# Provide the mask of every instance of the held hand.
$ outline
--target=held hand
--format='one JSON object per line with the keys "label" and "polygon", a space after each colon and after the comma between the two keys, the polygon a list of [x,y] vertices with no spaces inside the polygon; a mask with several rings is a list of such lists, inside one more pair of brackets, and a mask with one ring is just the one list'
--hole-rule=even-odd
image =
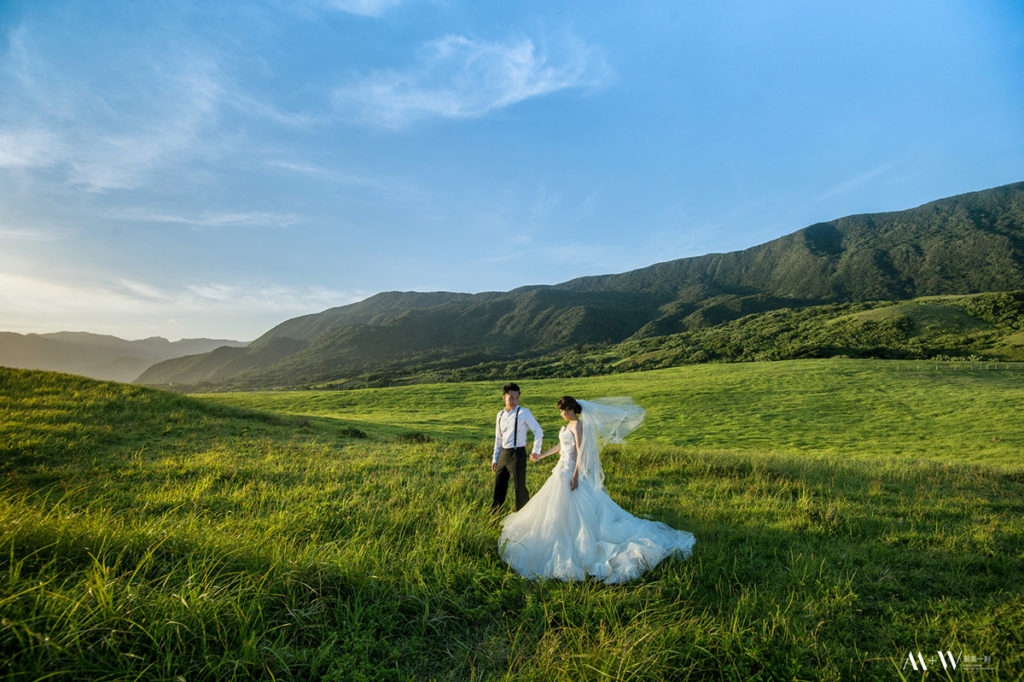
{"label": "held hand", "polygon": [[530,455],[530,459],[532,462],[536,462],[540,460],[541,456],[536,453],[534,453]]}
{"label": "held hand", "polygon": [[578,486],[578,475],[575,471],[572,477],[571,477],[569,486],[571,491],[575,491]]}

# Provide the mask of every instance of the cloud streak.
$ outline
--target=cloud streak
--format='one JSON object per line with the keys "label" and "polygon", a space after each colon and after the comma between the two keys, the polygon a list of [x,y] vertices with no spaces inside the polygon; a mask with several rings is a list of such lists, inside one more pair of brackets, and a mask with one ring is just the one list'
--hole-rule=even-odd
{"label": "cloud streak", "polygon": [[[234,54],[227,48],[188,41],[181,46],[171,33],[156,36],[167,43],[139,46],[128,40],[114,54],[134,56],[132,66],[59,62],[45,30],[25,24],[7,32],[7,52],[0,54],[0,135],[0,170],[44,171],[73,187],[101,193],[147,187],[159,171],[188,169],[197,162],[218,162],[245,142],[244,154],[255,153],[251,140],[246,140],[242,124],[225,131],[225,120],[267,121],[274,127],[306,132],[330,125],[335,119],[329,106],[321,106],[319,111],[290,111],[277,106],[270,95],[241,88],[230,73]],[[83,37],[79,50],[93,49],[95,43]]]}
{"label": "cloud streak", "polygon": [[347,13],[376,18],[381,16],[386,12],[392,8],[402,4],[406,0],[325,0],[322,5],[327,8],[342,11]]}
{"label": "cloud streak", "polygon": [[32,228],[10,227],[0,224],[0,241],[52,242],[58,240],[61,236],[57,231],[53,230],[36,229]]}
{"label": "cloud streak", "polygon": [[17,131],[9,129],[0,129],[0,168],[44,167],[56,164],[64,155],[62,151],[63,143],[58,136],[49,131],[42,129],[25,128]]}
{"label": "cloud streak", "polygon": [[596,89],[611,81],[612,73],[599,50],[573,37],[564,40],[557,55],[540,48],[530,38],[520,37],[504,42],[491,42],[451,34],[422,45],[417,63],[403,71],[391,70],[378,71],[337,88],[333,94],[334,104],[340,115],[360,124],[397,130],[404,129],[421,120],[432,118],[466,119],[479,117],[529,99],[568,89]]}
{"label": "cloud streak", "polygon": [[109,213],[112,219],[137,222],[179,224],[202,228],[245,228],[254,227],[287,228],[301,222],[301,217],[294,214],[281,214],[272,212],[256,211],[227,212],[223,211],[205,211],[193,216],[154,211],[147,209],[128,209]]}
{"label": "cloud streak", "polygon": [[269,283],[248,284],[207,282],[184,285],[176,289],[163,289],[147,283],[118,277],[74,280],[65,280],[0,270],[0,329],[24,332],[45,332],[84,328],[131,336],[148,324],[155,334],[165,330],[172,319],[184,335],[233,337],[238,335],[240,326],[249,325],[248,334],[254,336],[289,316],[311,313],[361,300],[369,294],[363,291],[341,291],[321,286],[296,287]]}
{"label": "cloud streak", "polygon": [[893,167],[893,163],[886,163],[875,168],[848,179],[835,185],[817,197],[817,201],[824,201],[847,193],[888,173]]}
{"label": "cloud streak", "polygon": [[267,167],[305,176],[342,186],[346,186],[392,194],[409,194],[413,191],[406,186],[392,181],[376,179],[366,175],[359,175],[343,172],[337,169],[318,166],[302,161],[298,162],[286,160],[269,160],[264,162]]}
{"label": "cloud streak", "polygon": [[216,60],[197,51],[155,53],[140,60],[132,69],[79,71],[77,65],[57,64],[47,55],[47,45],[23,25],[8,34],[8,50],[0,76],[8,91],[5,104],[0,104],[0,168],[59,168],[72,184],[99,192],[135,188],[145,183],[152,171],[169,164],[179,163],[216,148],[208,143],[208,134],[217,122],[225,94]]}

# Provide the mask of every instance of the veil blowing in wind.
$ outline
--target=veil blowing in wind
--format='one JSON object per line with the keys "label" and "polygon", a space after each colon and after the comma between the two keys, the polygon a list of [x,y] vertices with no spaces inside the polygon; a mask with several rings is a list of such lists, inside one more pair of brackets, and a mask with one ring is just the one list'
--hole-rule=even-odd
{"label": "veil blowing in wind", "polygon": [[599,487],[603,487],[604,476],[600,458],[600,452],[606,443],[623,443],[626,435],[640,427],[646,417],[646,411],[630,397],[610,397],[597,399],[591,401],[581,400],[577,401],[582,408],[580,419],[583,430],[583,440],[579,452],[578,470],[580,478],[593,478]]}
{"label": "veil blowing in wind", "polygon": [[619,443],[644,422],[645,410],[628,397],[604,398],[588,401],[565,396],[557,404],[565,424],[559,432],[559,444],[536,457],[534,461],[558,453],[559,459],[547,481],[523,508],[506,517],[499,541],[499,550],[504,561],[522,576],[531,579],[583,580],[592,577],[610,584],[635,579],[670,555],[689,556],[695,543],[692,533],[674,529],[663,523],[635,518],[613,501],[605,489],[600,453],[605,443]]}

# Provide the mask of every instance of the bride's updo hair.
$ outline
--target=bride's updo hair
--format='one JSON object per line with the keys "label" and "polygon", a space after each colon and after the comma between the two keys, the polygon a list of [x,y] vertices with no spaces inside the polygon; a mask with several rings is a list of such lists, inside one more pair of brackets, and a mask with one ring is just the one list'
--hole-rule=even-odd
{"label": "bride's updo hair", "polygon": [[570,396],[564,396],[559,400],[557,405],[558,409],[574,412],[576,414],[580,414],[582,411],[582,407],[577,401],[577,400]]}

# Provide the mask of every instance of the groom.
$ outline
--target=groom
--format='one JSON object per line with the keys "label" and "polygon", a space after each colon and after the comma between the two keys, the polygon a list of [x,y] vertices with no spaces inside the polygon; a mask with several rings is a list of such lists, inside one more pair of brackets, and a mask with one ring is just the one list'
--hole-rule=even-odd
{"label": "groom", "polygon": [[495,472],[494,495],[491,511],[497,513],[505,502],[510,477],[515,491],[515,511],[521,509],[529,499],[529,494],[526,488],[526,455],[527,428],[534,433],[533,454],[539,454],[541,450],[543,431],[529,410],[519,406],[520,389],[516,383],[508,383],[503,388],[504,409],[499,412],[496,419],[494,448],[491,469]]}

